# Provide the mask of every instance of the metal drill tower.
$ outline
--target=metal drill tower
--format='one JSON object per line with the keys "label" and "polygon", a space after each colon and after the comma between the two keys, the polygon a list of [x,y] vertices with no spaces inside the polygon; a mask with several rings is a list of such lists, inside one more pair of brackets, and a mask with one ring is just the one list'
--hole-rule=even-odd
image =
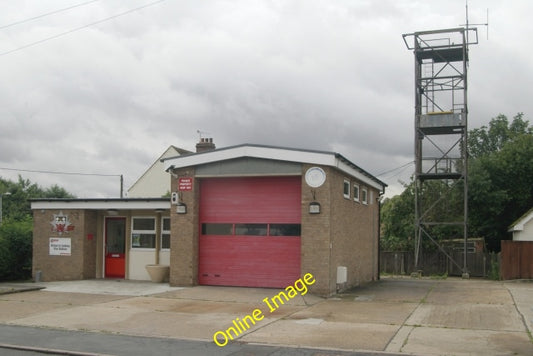
{"label": "metal drill tower", "polygon": [[[419,270],[419,257],[423,239],[430,239],[462,273],[464,278],[468,276],[467,261],[468,230],[467,226],[468,210],[468,162],[467,147],[468,117],[467,94],[468,48],[470,44],[477,44],[477,29],[469,27],[417,32],[402,35],[408,49],[413,51],[415,62],[415,212],[415,265]],[[443,248],[437,236],[445,234],[449,238],[462,238],[464,242],[462,267],[450,252]]]}

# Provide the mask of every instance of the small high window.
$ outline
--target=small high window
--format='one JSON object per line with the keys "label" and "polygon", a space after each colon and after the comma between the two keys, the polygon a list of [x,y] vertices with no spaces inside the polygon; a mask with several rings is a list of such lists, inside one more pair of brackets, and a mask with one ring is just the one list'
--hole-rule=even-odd
{"label": "small high window", "polygon": [[359,185],[355,184],[354,183],[353,190],[353,197],[354,201],[359,202],[360,200],[360,196]]}
{"label": "small high window", "polygon": [[361,193],[361,200],[363,204],[368,204],[368,193],[367,188],[362,188]]}
{"label": "small high window", "polygon": [[346,179],[345,179],[343,184],[343,194],[344,198],[349,199],[350,199],[350,181]]}

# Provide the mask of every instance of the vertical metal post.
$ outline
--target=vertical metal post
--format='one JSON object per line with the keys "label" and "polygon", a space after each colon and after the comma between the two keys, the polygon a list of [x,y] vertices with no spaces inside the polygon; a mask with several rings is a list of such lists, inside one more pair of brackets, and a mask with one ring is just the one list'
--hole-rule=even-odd
{"label": "vertical metal post", "polygon": [[123,198],[123,176],[121,173],[120,178],[120,198]]}
{"label": "vertical metal post", "polygon": [[[419,194],[420,190],[419,174],[421,171],[421,140],[420,133],[418,130],[420,115],[422,111],[422,97],[421,92],[423,89],[420,81],[421,73],[421,66],[415,54],[414,68],[415,74],[415,118],[414,123],[415,145],[414,149],[415,157],[415,180],[414,184],[415,216],[414,226],[415,240],[415,269],[418,269],[419,265],[419,257],[421,241],[420,220],[420,198]],[[419,42],[418,37],[415,33],[414,38],[414,54],[419,50]]]}
{"label": "vertical metal post", "polygon": [[[463,64],[464,88],[463,92],[464,98],[463,97],[464,105],[464,126],[465,126],[463,134],[463,177],[464,189],[463,193],[464,197],[463,216],[464,221],[463,232],[464,238],[463,265],[462,278],[469,278],[467,254],[468,254],[468,101],[467,103],[468,79],[467,73],[468,71],[468,60],[464,60]],[[468,4],[466,5],[467,17],[467,25],[465,33],[463,33],[463,44],[464,58],[468,59],[468,48],[469,40],[468,35],[469,31],[468,24]]]}

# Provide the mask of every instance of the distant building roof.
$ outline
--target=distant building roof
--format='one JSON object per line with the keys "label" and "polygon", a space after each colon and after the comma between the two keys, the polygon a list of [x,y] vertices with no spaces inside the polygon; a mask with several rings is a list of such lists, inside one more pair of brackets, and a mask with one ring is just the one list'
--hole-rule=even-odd
{"label": "distant building roof", "polygon": [[161,160],[167,157],[174,157],[178,155],[188,154],[192,153],[190,151],[171,145],[155,161],[137,180],[128,190],[128,197],[160,197],[166,194],[170,189],[170,181],[168,175],[164,170]]}
{"label": "distant building roof", "polygon": [[533,207],[518,219],[509,227],[508,232],[523,231],[524,227],[529,221],[533,220]]}

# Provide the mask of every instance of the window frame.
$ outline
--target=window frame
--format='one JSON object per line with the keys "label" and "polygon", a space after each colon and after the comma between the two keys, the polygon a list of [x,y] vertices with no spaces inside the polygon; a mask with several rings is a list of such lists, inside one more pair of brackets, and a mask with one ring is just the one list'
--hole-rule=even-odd
{"label": "window frame", "polygon": [[365,187],[364,186],[361,190],[362,192],[361,201],[364,205],[368,205],[368,189]]}
{"label": "window frame", "polygon": [[[359,184],[355,184],[354,182],[353,187],[353,199],[354,201],[359,203],[360,201],[360,188]],[[357,195],[356,193],[357,190]]]}
{"label": "window frame", "polygon": [[[282,238],[301,237],[301,223],[209,223],[203,222],[201,226],[200,236],[236,237]],[[256,234],[242,234],[239,230],[247,225],[252,228],[254,224],[259,228],[265,227],[264,233]],[[224,228],[225,232],[229,232],[231,233],[217,234],[213,234],[205,233],[215,227],[217,225]],[[289,234],[281,234],[280,231],[289,231]],[[294,231],[298,231],[298,235],[294,234]],[[272,235],[271,231],[275,231],[276,233]]]}
{"label": "window frame", "polygon": [[[170,251],[170,245],[171,225],[171,218],[166,216],[162,216],[161,218],[160,237],[160,250],[163,251]],[[164,235],[168,235],[169,239],[169,247],[167,248],[163,247],[163,237]],[[165,230],[164,227],[164,221],[167,220],[168,218],[169,224],[169,230]]]}
{"label": "window frame", "polygon": [[[147,251],[153,251],[156,249],[157,229],[157,221],[156,216],[131,216],[131,226],[130,241],[131,245],[130,248],[131,250],[140,251],[144,250]],[[153,247],[149,247],[135,246],[133,241],[136,234],[142,235],[143,234],[153,234]],[[138,230],[134,229],[135,221],[137,219],[152,219],[154,222],[154,230]]]}
{"label": "window frame", "polygon": [[343,184],[343,197],[346,199],[350,199],[351,194],[350,189],[351,191],[351,187],[350,180],[345,178],[344,177]]}

